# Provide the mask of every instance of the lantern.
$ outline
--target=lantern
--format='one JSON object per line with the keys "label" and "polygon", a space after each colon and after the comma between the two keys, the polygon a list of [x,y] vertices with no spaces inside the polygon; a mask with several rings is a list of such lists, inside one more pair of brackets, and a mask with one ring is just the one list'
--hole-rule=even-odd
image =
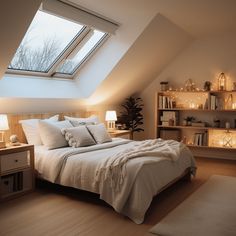
{"label": "lantern", "polygon": [[221,91],[225,91],[226,89],[226,79],[227,81],[225,74],[223,72],[219,75],[218,80],[218,90]]}

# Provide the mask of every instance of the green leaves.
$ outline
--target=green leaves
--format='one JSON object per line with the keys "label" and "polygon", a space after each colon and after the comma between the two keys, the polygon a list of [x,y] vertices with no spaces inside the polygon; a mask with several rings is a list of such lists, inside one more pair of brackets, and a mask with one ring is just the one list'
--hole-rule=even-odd
{"label": "green leaves", "polygon": [[141,112],[142,112],[143,102],[141,98],[136,98],[131,96],[131,97],[125,99],[125,102],[122,104],[121,105],[124,109],[120,114],[120,116],[118,116],[118,123],[120,123],[125,124],[126,128],[127,129],[131,130],[132,134],[134,132],[139,132],[144,131],[144,129],[137,127],[143,124],[143,116]]}

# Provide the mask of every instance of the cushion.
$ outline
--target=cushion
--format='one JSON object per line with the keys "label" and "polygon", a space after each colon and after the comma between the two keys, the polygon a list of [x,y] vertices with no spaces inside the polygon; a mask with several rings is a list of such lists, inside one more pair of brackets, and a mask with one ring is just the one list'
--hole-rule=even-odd
{"label": "cushion", "polygon": [[[25,135],[28,143],[34,145],[42,145],[41,137],[40,137],[38,125],[40,119],[29,119],[25,120],[20,120],[19,123],[21,124]],[[59,117],[59,115],[56,115],[49,118],[50,119],[45,119],[46,121],[53,122],[57,122]]]}
{"label": "cushion", "polygon": [[81,122],[74,120],[70,120],[70,123],[75,127],[79,126],[83,126],[84,124],[84,126],[87,125],[94,125],[97,123],[93,122]]}
{"label": "cushion", "polygon": [[69,146],[74,147],[81,147],[86,146],[95,145],[96,143],[86,127],[87,126],[77,126],[79,127],[67,128],[62,130],[62,132],[65,136],[65,138],[68,142]]}
{"label": "cushion", "polygon": [[106,129],[105,125],[102,123],[95,125],[88,125],[87,127],[89,131],[92,135],[96,142],[99,144],[112,141],[112,140]]}
{"label": "cushion", "polygon": [[77,126],[87,124],[98,124],[99,122],[99,120],[97,116],[93,115],[87,118],[82,118],[72,117],[64,116],[65,121],[66,120],[68,120],[74,125],[72,126]]}
{"label": "cushion", "polygon": [[54,123],[46,121],[40,120],[39,123],[39,131],[42,142],[49,150],[52,149],[68,146],[68,144],[63,135],[61,131],[61,129],[73,127],[69,121],[64,121],[54,122]]}

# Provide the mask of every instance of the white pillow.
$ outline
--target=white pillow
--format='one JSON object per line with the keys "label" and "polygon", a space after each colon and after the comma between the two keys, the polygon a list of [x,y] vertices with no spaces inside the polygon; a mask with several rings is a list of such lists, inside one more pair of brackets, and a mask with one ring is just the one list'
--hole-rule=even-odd
{"label": "white pillow", "polygon": [[96,143],[86,127],[87,126],[79,126],[77,127],[62,129],[62,133],[65,135],[65,138],[68,142],[69,146],[74,147],[81,147],[86,146],[95,145]]}
{"label": "white pillow", "polygon": [[72,117],[64,116],[64,119],[67,120],[71,121],[73,125],[76,124],[78,124],[74,126],[83,125],[88,123],[92,123],[97,124],[99,123],[99,120],[97,116],[93,115],[87,118],[80,118]]}
{"label": "white pillow", "polygon": [[49,150],[52,149],[68,146],[68,144],[63,135],[61,131],[61,129],[73,127],[69,121],[64,121],[54,122],[54,123],[41,120],[40,122],[39,120],[39,131],[42,142]]}
{"label": "white pillow", "polygon": [[[42,145],[42,143],[39,132],[38,124],[40,119],[28,119],[26,120],[20,120],[19,122],[22,126],[22,128],[26,137],[28,144],[38,145]],[[49,118],[50,119],[45,119],[46,121],[53,122],[57,122],[59,118],[59,115],[56,115]]]}
{"label": "white pillow", "polygon": [[99,144],[112,141],[112,140],[106,129],[105,125],[102,123],[95,125],[88,125],[87,127],[89,131],[92,135],[96,142]]}

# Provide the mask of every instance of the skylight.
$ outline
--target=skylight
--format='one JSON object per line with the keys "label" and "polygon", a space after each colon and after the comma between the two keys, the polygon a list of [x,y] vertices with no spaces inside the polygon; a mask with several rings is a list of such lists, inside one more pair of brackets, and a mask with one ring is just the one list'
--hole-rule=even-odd
{"label": "skylight", "polygon": [[88,26],[54,15],[38,10],[27,32],[15,54],[8,68],[9,73],[33,75],[38,75],[50,77],[67,77],[72,78],[77,72],[79,68],[105,40],[108,35],[108,33],[103,32]]}
{"label": "skylight", "polygon": [[83,62],[96,47],[106,34],[97,30],[93,30],[89,36],[89,40],[88,38],[85,43],[81,43],[81,47],[78,47],[78,50],[74,50],[69,56],[67,59],[61,66],[57,71],[58,73],[73,74],[77,67],[79,67]]}
{"label": "skylight", "polygon": [[15,55],[9,66],[10,69],[27,71],[44,72],[48,72],[49,70],[58,58],[63,52],[73,41],[76,35],[82,30],[83,26],[50,14],[38,10],[28,30]]}

